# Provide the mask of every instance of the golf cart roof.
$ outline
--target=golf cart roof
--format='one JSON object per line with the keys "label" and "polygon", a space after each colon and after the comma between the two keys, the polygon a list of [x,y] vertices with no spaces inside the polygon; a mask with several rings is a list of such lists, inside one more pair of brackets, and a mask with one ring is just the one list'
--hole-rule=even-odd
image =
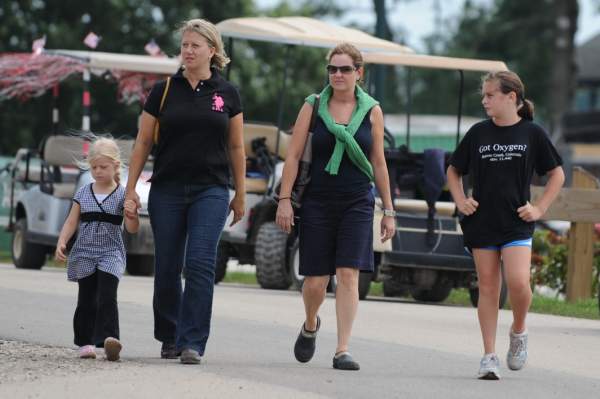
{"label": "golf cart roof", "polygon": [[331,48],[343,41],[352,43],[363,52],[376,51],[380,52],[413,53],[414,51],[408,47],[386,40],[378,38],[356,29],[337,26],[312,18],[295,16],[297,17],[255,17],[227,19],[218,23],[217,27],[223,36],[227,37],[276,43],[327,48]]}
{"label": "golf cart roof", "polygon": [[469,71],[478,71],[483,72],[509,70],[503,61],[460,58],[424,55],[411,53],[400,54],[402,53],[376,52],[363,53],[363,58],[366,63],[378,64],[399,65],[425,68],[446,69]]}
{"label": "golf cart roof", "polygon": [[90,69],[111,70],[117,70],[135,72],[161,74],[172,74],[176,72],[180,65],[180,61],[176,58],[157,57],[142,55],[125,54],[100,52],[65,50],[46,50],[45,52],[49,54],[68,56],[83,60]]}

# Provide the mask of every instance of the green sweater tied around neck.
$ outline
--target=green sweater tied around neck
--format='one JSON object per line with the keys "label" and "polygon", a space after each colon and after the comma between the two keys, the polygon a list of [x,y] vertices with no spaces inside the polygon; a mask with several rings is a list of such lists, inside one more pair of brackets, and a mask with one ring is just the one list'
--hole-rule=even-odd
{"label": "green sweater tied around neck", "polygon": [[[327,85],[320,94],[320,100],[318,114],[324,123],[328,131],[335,136],[336,142],[332,155],[325,169],[330,175],[337,175],[345,151],[348,155],[349,159],[372,181],[374,181],[373,169],[371,164],[354,137],[364,118],[371,109],[379,103],[357,85],[355,89],[355,93],[357,104],[351,116],[350,123],[346,126],[336,123],[334,119],[329,112],[328,108],[328,104],[333,92],[331,86]],[[314,105],[316,95],[312,94],[304,100],[309,104]]]}

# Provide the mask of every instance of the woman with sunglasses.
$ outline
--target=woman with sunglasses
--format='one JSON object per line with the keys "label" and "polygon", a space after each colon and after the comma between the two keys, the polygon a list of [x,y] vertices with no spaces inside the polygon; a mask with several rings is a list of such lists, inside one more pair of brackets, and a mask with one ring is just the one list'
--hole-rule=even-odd
{"label": "woman with sunglasses", "polygon": [[[358,305],[358,283],[360,271],[372,272],[374,268],[373,249],[373,221],[375,200],[371,187],[374,182],[383,202],[384,210],[380,233],[382,242],[390,239],[395,233],[395,216],[390,195],[389,180],[384,154],[384,126],[383,113],[377,102],[357,85],[363,74],[363,62],[361,52],[351,44],[342,43],[329,52],[327,68],[330,82],[319,95],[318,116],[313,130],[312,149],[311,181],[304,195],[302,206],[299,212],[300,274],[305,276],[303,287],[303,297],[306,317],[296,341],[294,351],[296,359],[301,362],[309,362],[315,353],[317,334],[321,324],[319,309],[324,300],[330,276],[335,275],[337,279],[336,302],[337,328],[337,345],[333,359],[333,368],[345,370],[359,370],[359,365],[348,351],[349,340]],[[290,199],[292,189],[298,170],[298,165],[305,145],[316,95],[306,98],[297,118],[283,171],[276,223],[289,234],[294,226],[294,212]]]}

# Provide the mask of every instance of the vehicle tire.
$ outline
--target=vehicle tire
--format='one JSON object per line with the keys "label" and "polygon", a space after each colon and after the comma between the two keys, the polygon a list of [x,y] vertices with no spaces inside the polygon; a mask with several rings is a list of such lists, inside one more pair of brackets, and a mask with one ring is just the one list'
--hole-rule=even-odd
{"label": "vehicle tire", "polygon": [[154,275],[154,255],[127,255],[127,262],[126,269],[129,275],[136,276],[150,276]]}
{"label": "vehicle tire", "polygon": [[217,284],[223,280],[226,274],[227,266],[229,259],[229,244],[220,240],[217,247],[217,252],[215,268],[215,278],[214,283]]}
{"label": "vehicle tire", "polygon": [[297,237],[294,242],[289,251],[288,264],[289,272],[288,272],[291,278],[293,288],[301,292],[304,281],[304,276],[299,274],[299,240]]}
{"label": "vehicle tire", "polygon": [[269,289],[288,289],[292,283],[292,279],[288,271],[288,265],[286,261],[287,249],[288,235],[283,231],[273,222],[267,222],[259,227],[256,238],[255,249],[255,261],[257,281],[262,288]]}
{"label": "vehicle tire", "polygon": [[[507,286],[505,280],[503,279],[500,293],[499,304],[499,309],[503,308],[506,302],[508,294]],[[470,300],[473,307],[478,307],[479,289],[477,288],[470,288],[469,291]]]}
{"label": "vehicle tire", "polygon": [[451,291],[452,287],[447,285],[436,283],[432,288],[428,289],[415,288],[411,288],[410,292],[412,297],[417,301],[430,302],[441,302],[445,300],[449,295]]}
{"label": "vehicle tire", "polygon": [[16,221],[12,238],[11,249],[12,259],[16,268],[23,269],[41,269],[46,260],[47,252],[47,247],[43,245],[32,243],[27,241],[27,222],[25,218],[23,218]]}
{"label": "vehicle tire", "polygon": [[391,276],[386,276],[383,280],[382,286],[383,292],[384,297],[397,297],[408,296],[409,292],[405,284],[403,284],[398,281]]}
{"label": "vehicle tire", "polygon": [[373,273],[367,272],[360,272],[359,277],[358,292],[359,290],[359,298],[360,300],[364,300],[367,296],[369,292],[371,283],[373,277]]}

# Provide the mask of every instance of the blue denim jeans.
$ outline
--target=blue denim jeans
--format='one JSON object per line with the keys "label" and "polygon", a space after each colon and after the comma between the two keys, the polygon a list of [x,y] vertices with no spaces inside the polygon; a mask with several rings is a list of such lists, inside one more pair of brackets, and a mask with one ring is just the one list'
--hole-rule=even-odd
{"label": "blue denim jeans", "polygon": [[[216,185],[189,185],[164,182],[151,184],[148,207],[155,243],[155,272],[153,306],[154,314],[154,337],[161,342],[176,343],[178,350],[191,348],[203,355],[210,330],[217,244],[228,213],[229,197],[228,189],[224,186]],[[185,287],[182,291],[181,272],[185,265]]]}

